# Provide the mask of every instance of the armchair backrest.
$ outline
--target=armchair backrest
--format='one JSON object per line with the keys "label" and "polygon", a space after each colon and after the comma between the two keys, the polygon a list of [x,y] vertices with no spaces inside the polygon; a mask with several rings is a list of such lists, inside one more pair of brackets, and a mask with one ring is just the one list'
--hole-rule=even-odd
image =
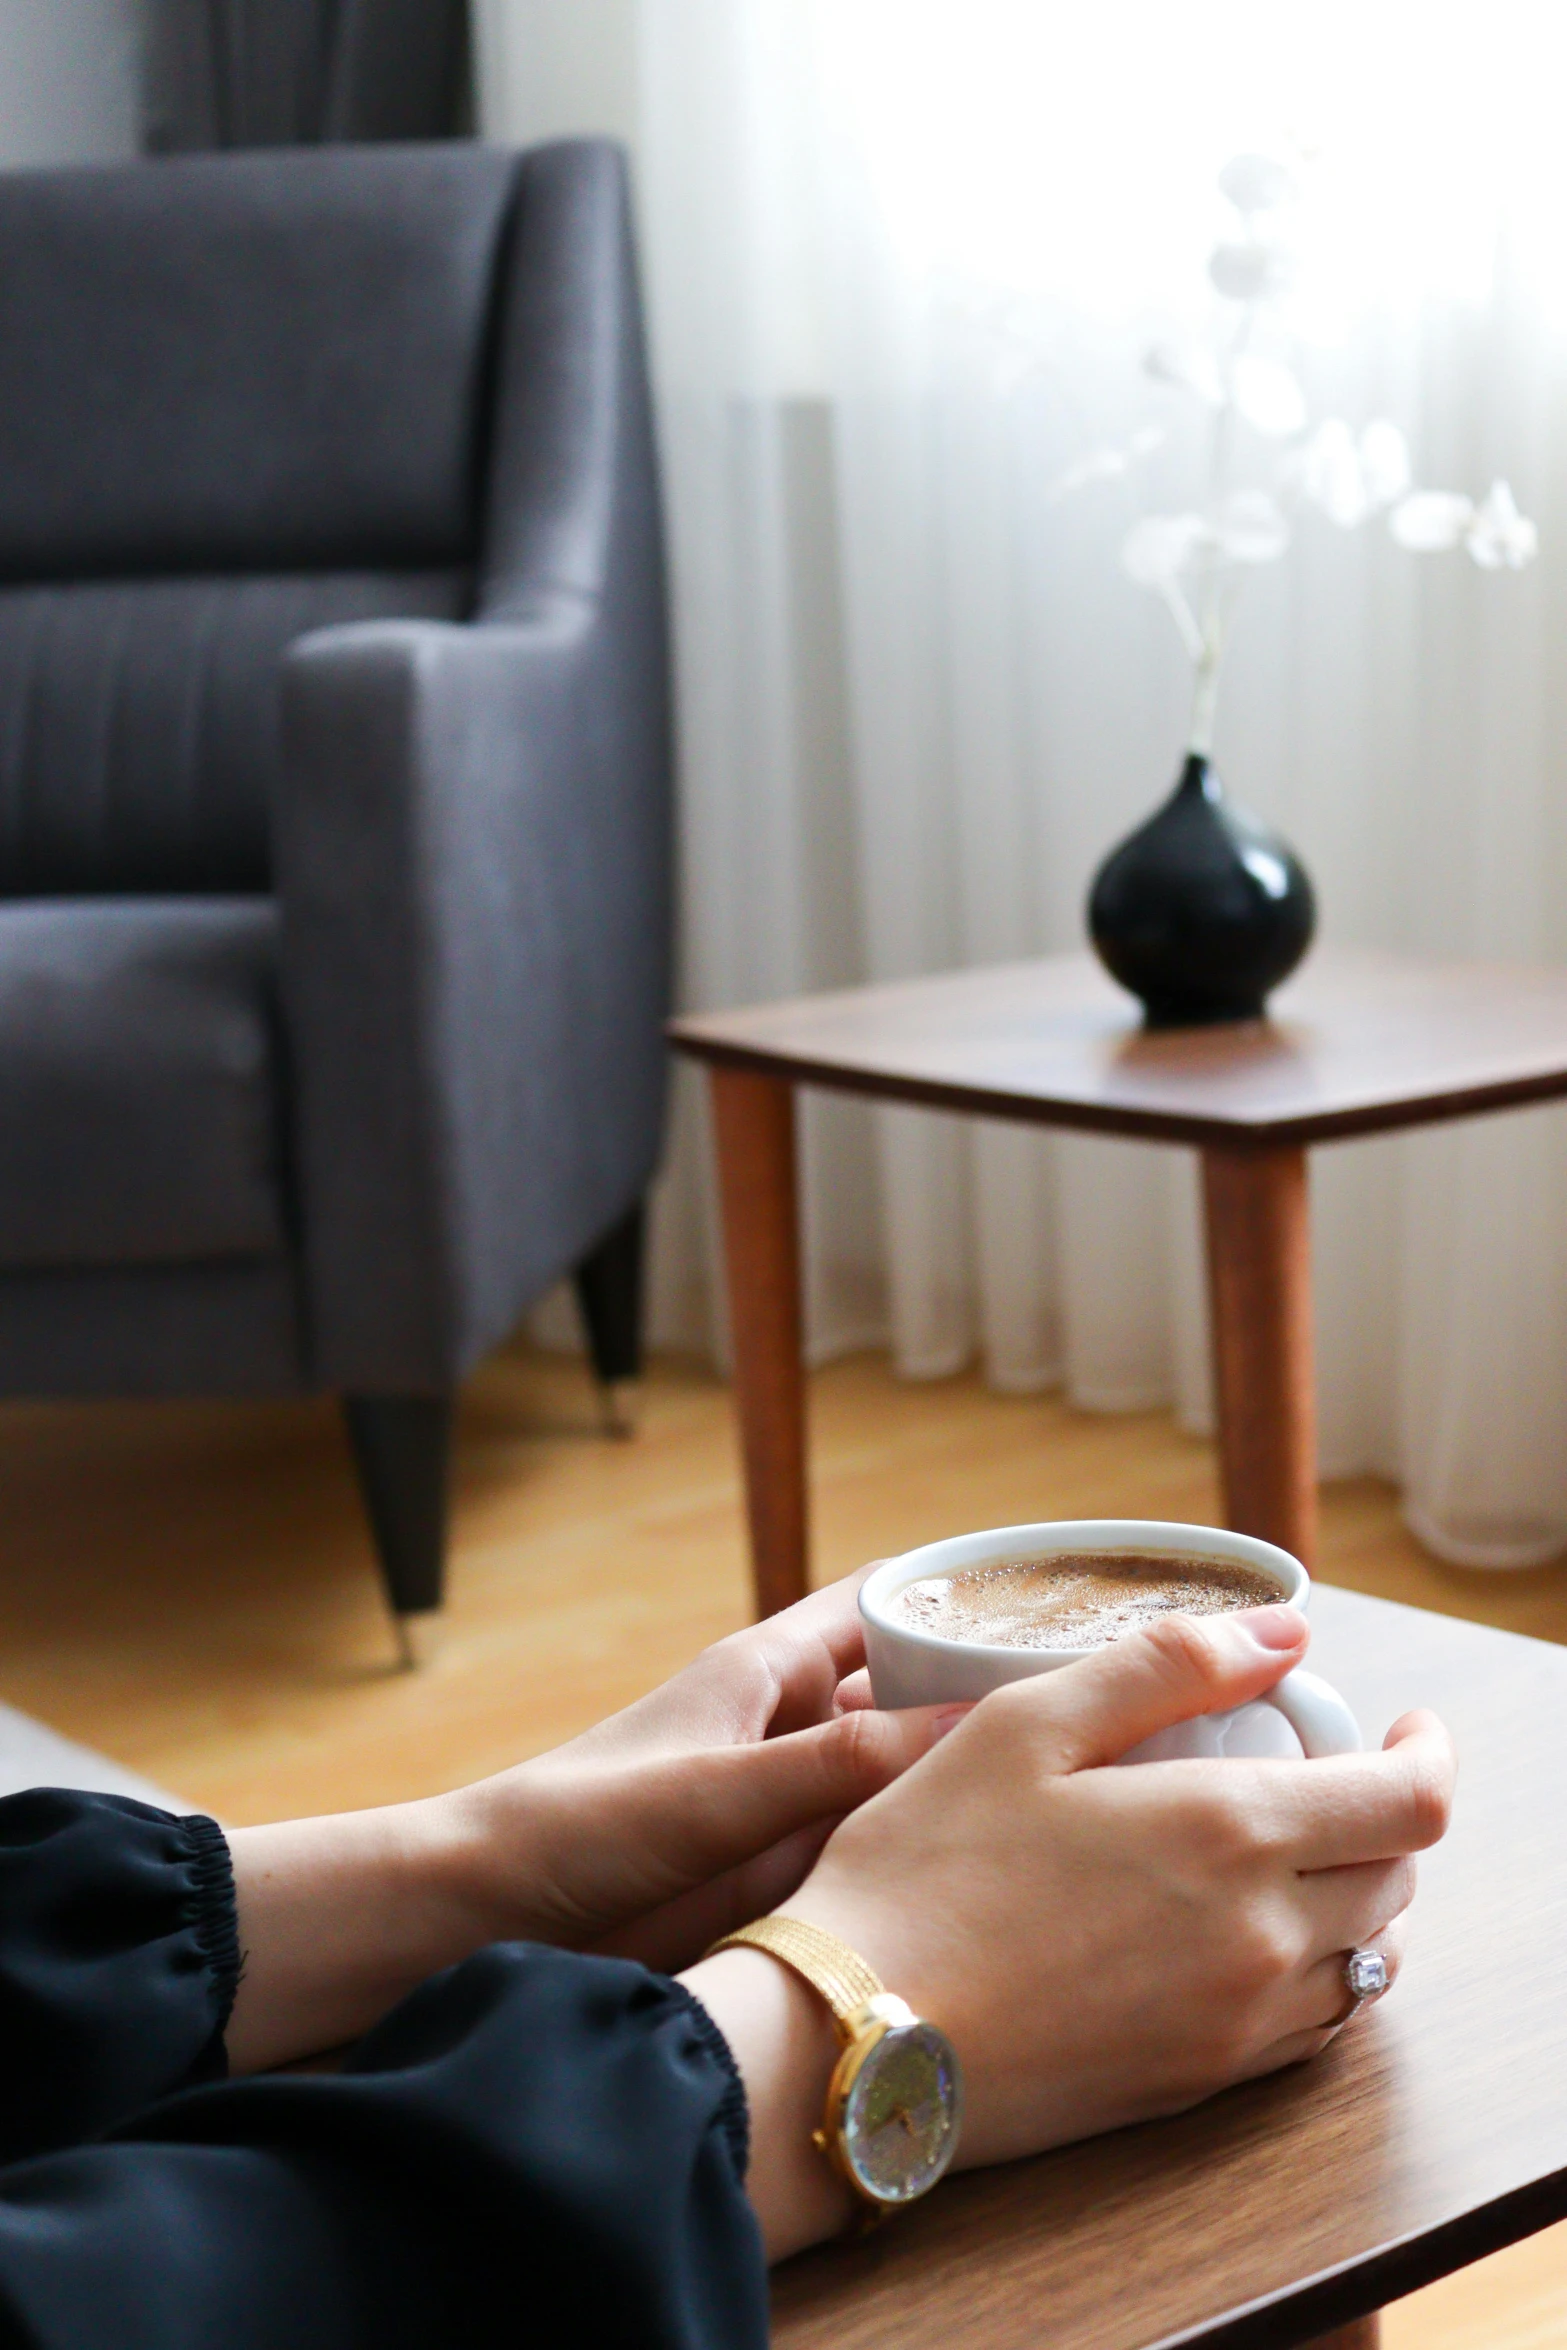
{"label": "armchair backrest", "polygon": [[277,779],[276,676],[283,647],[310,627],[379,615],[464,615],[480,556],[489,414],[505,265],[524,164],[510,153],[448,143],[429,147],[264,152],[0,177],[0,894],[266,888],[268,799]]}
{"label": "armchair backrest", "polygon": [[444,144],[425,148],[264,152],[0,177],[0,580],[12,582],[154,574],[461,565],[474,558],[482,410],[500,256],[518,174],[518,158],[495,150]]}

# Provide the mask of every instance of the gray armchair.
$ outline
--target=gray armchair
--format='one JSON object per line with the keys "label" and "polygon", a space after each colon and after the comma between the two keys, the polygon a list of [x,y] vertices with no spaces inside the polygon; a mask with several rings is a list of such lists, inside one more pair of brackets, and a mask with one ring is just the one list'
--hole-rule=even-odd
{"label": "gray armchair", "polygon": [[668,675],[657,488],[623,172],[614,148],[585,140],[514,155],[459,145],[264,153],[0,178],[0,1394],[341,1393],[393,1606],[403,1615],[440,1604],[451,1397],[462,1375],[562,1273],[575,1272],[601,1377],[635,1370],[642,1205],[661,1141],[669,923]]}

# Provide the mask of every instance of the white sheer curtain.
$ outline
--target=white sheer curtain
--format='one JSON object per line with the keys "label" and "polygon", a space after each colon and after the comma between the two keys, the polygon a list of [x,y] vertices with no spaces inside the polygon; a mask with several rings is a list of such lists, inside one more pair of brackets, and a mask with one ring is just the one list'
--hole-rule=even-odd
{"label": "white sheer curtain", "polygon": [[[484,128],[506,139],[601,127],[629,137],[636,162],[672,527],[682,711],[683,994],[693,1004],[730,1002],[1074,946],[1093,865],[1170,785],[1183,739],[1187,677],[1166,618],[1117,567],[1130,507],[1115,484],[1060,497],[1060,476],[1087,452],[1163,412],[1137,361],[1150,332],[1202,319],[1216,168],[1234,148],[1288,138],[1317,147],[1321,267],[1302,297],[1303,366],[1318,405],[1359,423],[1390,413],[1410,430],[1420,479],[1479,492],[1501,473],[1541,527],[1543,559],[1525,576],[1480,576],[1460,555],[1419,563],[1381,537],[1304,524],[1290,558],[1255,581],[1225,679],[1216,755],[1234,791],[1285,829],[1316,877],[1327,936],[1465,957],[1567,954],[1567,687],[1560,677],[1567,521],[1567,286],[1552,110],[1564,60],[1555,14],[1527,6],[1327,0],[1102,0],[1094,10],[990,0],[476,0]],[[806,1120],[810,1334],[816,1354],[886,1339],[907,1375],[949,1372],[977,1352],[998,1386],[1055,1383],[1090,1409],[1172,1402],[1192,1425],[1208,1412],[1194,1177],[1187,1156],[816,1101]],[[1567,1541],[1567,1119],[1553,1111],[1316,1155],[1314,1169],[1325,1469],[1396,1475],[1415,1528],[1444,1555],[1479,1565],[1533,1562]],[[719,1322],[701,1104],[683,1081],[656,1242],[656,1333],[711,1344]],[[1177,503],[1178,433],[1153,488]]]}

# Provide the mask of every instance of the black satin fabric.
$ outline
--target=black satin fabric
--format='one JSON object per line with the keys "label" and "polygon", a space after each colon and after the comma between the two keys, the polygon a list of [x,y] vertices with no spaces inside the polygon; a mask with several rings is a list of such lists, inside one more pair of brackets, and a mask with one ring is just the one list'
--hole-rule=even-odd
{"label": "black satin fabric", "polygon": [[765,2264],[744,2187],[747,2113],[723,2037],[681,1987],[630,1963],[501,1944],[430,1980],[357,2047],[340,2075],[223,2081],[222,2033],[238,1974],[232,1881],[220,1831],[118,1799],[43,1790],[0,1801],[0,2049],[6,2165],[0,2172],[0,2344],[47,2350],[487,2350],[503,2343],[624,2346],[624,2350],[763,2350],[767,2337]]}
{"label": "black satin fabric", "polygon": [[226,1843],[213,1821],[176,1818],[131,1800],[41,1788],[0,1801],[0,2164],[98,2135],[165,2093],[225,2075],[222,2036],[237,1984],[238,1958],[232,1877]]}

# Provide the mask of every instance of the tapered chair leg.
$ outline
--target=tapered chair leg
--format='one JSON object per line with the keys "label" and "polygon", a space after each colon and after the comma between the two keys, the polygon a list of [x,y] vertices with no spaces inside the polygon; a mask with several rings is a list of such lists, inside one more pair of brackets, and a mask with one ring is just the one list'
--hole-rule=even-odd
{"label": "tapered chair leg", "polygon": [[439,1608],[443,1599],[449,1470],[454,1403],[451,1393],[407,1396],[344,1396],[344,1414],[388,1597],[403,1634],[405,1658],[411,1655],[402,1619]]}
{"label": "tapered chair leg", "polygon": [[575,1269],[574,1282],[585,1327],[592,1366],[605,1401],[607,1426],[616,1434],[630,1434],[630,1426],[616,1398],[616,1389],[641,1373],[645,1205],[640,1200]]}

